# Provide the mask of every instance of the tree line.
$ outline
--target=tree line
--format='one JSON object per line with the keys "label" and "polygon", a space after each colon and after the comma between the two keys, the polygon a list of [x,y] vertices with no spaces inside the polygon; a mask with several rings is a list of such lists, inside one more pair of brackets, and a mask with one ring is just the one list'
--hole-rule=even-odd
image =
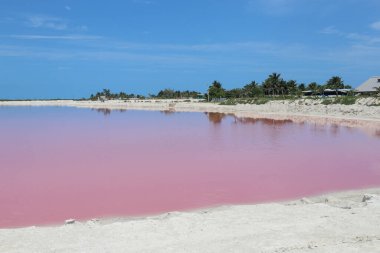
{"label": "tree line", "polygon": [[247,84],[241,88],[236,88],[229,90],[224,89],[219,81],[214,81],[208,89],[207,98],[210,100],[217,98],[250,98],[266,96],[300,96],[303,94],[302,92],[307,90],[314,94],[321,93],[326,89],[336,90],[341,89],[349,89],[353,88],[349,85],[346,85],[341,77],[337,76],[334,76],[327,80],[325,84],[319,84],[315,82],[310,83],[306,85],[303,83],[299,83],[295,80],[285,80],[280,76],[282,75],[277,73],[273,73],[268,76],[268,78],[260,84],[255,81],[250,82],[252,83]]}
{"label": "tree line", "polygon": [[[322,93],[326,89],[336,90],[339,89],[351,89],[351,86],[345,84],[342,78],[338,76],[333,76],[323,84],[319,84],[315,82],[312,82],[308,84],[299,83],[295,80],[284,80],[279,73],[272,73],[261,83],[257,83],[255,80],[249,83],[240,88],[235,88],[228,90],[223,88],[222,84],[215,80],[208,88],[207,92],[203,94],[199,92],[186,90],[184,91],[169,89],[160,90],[157,94],[149,94],[149,98],[168,99],[203,98],[209,100],[221,98],[249,98],[269,96],[301,96],[304,91],[310,91],[314,94]],[[113,93],[108,89],[103,89],[103,91],[91,94],[90,99],[93,100],[98,100],[102,97],[108,99],[129,99],[133,98],[144,99],[146,96],[135,94],[128,94],[124,92]]]}
{"label": "tree line", "polygon": [[100,92],[95,93],[97,94],[91,94],[90,96],[90,100],[98,100],[102,98],[109,99],[130,99],[132,98],[145,99],[145,96],[140,95],[131,93],[132,94],[128,94],[124,92],[114,93],[112,93],[110,89],[104,89]]}

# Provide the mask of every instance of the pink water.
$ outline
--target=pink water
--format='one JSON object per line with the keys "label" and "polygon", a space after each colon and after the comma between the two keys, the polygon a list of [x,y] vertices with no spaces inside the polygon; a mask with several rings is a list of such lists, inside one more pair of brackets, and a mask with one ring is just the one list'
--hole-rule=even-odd
{"label": "pink water", "polygon": [[256,203],[297,198],[331,191],[380,186],[380,138],[357,129],[328,125],[298,124],[287,121],[241,119],[221,114],[189,113],[172,113],[133,111],[122,112],[116,111],[45,107],[2,107],[0,111],[0,227],[12,227],[61,223],[67,218],[86,219],[103,217],[152,215],[169,211],[186,210],[228,204]]}

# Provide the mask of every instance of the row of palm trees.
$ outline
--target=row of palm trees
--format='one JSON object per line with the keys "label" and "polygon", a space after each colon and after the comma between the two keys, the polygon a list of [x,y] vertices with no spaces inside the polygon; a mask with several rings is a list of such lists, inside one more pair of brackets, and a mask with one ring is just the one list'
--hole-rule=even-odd
{"label": "row of palm trees", "polygon": [[222,86],[218,81],[214,81],[210,87],[209,87],[207,95],[210,100],[223,97],[226,98],[245,98],[263,96],[275,96],[296,95],[301,96],[303,91],[308,90],[315,94],[323,94],[324,89],[330,89],[334,90],[343,89],[351,89],[351,86],[345,85],[341,77],[334,76],[327,81],[324,85],[320,85],[315,82],[306,85],[302,83],[298,84],[296,80],[284,80],[279,73],[271,73],[268,77],[262,84],[253,81],[242,88],[237,88],[229,90],[225,90]]}
{"label": "row of palm trees", "polygon": [[285,81],[281,76],[281,74],[276,73],[272,73],[263,83],[263,88],[266,95],[282,95],[295,94],[298,92],[308,90],[314,93],[322,93],[326,89],[338,90],[339,89],[351,89],[352,87],[348,85],[345,85],[341,77],[337,76],[331,77],[324,85],[320,85],[315,82],[313,82],[305,86],[305,84],[299,84],[294,80]]}
{"label": "row of palm trees", "polygon": [[[240,88],[236,88],[229,90],[224,89],[219,81],[214,81],[208,89],[207,93],[203,95],[201,93],[194,91],[177,91],[170,89],[166,89],[159,91],[157,95],[148,95],[152,98],[200,98],[202,97],[211,100],[219,98],[250,98],[264,96],[284,96],[288,95],[297,96],[301,96],[303,91],[307,90],[314,94],[323,94],[324,89],[329,89],[336,90],[346,88],[351,90],[351,86],[345,85],[341,77],[337,76],[332,77],[323,85],[317,84],[315,81],[306,85],[303,83],[298,83],[294,80],[284,80],[279,73],[271,73],[265,81],[260,84],[254,81]],[[102,97],[109,99],[145,98],[144,96],[132,94],[128,94],[123,92],[117,93],[112,93],[109,89],[105,89],[101,92],[98,92],[90,97],[91,100],[96,100]]]}

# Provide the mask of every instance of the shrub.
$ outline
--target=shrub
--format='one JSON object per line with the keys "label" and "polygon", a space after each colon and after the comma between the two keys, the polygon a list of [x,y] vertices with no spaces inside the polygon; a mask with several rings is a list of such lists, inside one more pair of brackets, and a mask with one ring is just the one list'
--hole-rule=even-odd
{"label": "shrub", "polygon": [[237,105],[238,104],[236,100],[232,99],[228,99],[220,103],[218,104],[220,105]]}
{"label": "shrub", "polygon": [[333,104],[333,100],[329,99],[325,99],[320,103],[324,105],[329,105]]}
{"label": "shrub", "polygon": [[264,98],[259,98],[255,99],[250,103],[253,104],[260,105],[268,103],[270,99],[266,98],[262,97]]}
{"label": "shrub", "polygon": [[351,105],[356,103],[357,97],[349,96],[343,96],[345,97],[340,97],[334,98],[336,99],[332,102],[335,104]]}

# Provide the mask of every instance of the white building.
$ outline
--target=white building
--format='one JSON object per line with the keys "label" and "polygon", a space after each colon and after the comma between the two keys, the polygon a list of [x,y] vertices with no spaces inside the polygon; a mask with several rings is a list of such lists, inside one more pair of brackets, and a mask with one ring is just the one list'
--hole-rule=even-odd
{"label": "white building", "polygon": [[356,91],[360,92],[361,93],[375,92],[376,90],[374,89],[380,87],[380,76],[376,76],[369,78],[369,79],[358,87],[357,86]]}
{"label": "white building", "polygon": [[106,102],[104,101],[108,100],[106,96],[100,96],[99,98],[98,96],[98,101],[102,102]]}

